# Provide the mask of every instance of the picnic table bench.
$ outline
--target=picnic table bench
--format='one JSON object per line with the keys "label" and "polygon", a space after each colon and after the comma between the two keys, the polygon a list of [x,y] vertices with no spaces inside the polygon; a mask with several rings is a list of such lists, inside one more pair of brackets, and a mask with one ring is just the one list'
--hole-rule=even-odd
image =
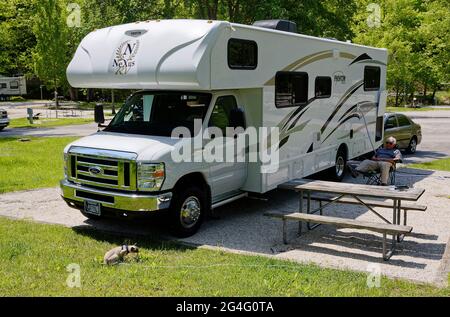
{"label": "picnic table bench", "polygon": [[[294,190],[300,193],[300,208],[299,213],[291,213],[269,212],[264,214],[269,217],[278,218],[283,220],[283,242],[287,245],[287,234],[286,223],[288,220],[299,221],[299,236],[302,232],[302,223],[306,221],[309,231],[322,224],[333,225],[337,227],[346,228],[362,229],[377,232],[383,234],[383,260],[389,260],[394,253],[396,242],[401,242],[406,235],[412,232],[413,228],[407,225],[407,211],[411,210],[418,211],[425,211],[428,207],[409,203],[405,203],[402,201],[417,201],[423,194],[425,190],[421,189],[415,189],[398,190],[394,187],[388,187],[319,181],[302,179],[288,182],[279,186],[278,188]],[[323,209],[333,203],[352,204],[358,204],[366,207],[383,221],[383,223],[370,222],[351,219],[332,217],[323,215]],[[375,210],[374,207],[388,208],[392,208],[393,212],[393,217],[391,222]],[[320,205],[317,209],[311,211],[311,200],[319,201]],[[392,239],[391,248],[387,251],[387,235],[392,235]],[[304,214],[304,205],[305,193],[307,205],[306,212]],[[404,210],[404,215],[403,224],[401,224],[401,210]],[[312,195],[313,191],[321,194],[320,196]],[[310,224],[312,223],[316,224],[313,228]],[[327,197],[322,195],[327,193]],[[321,215],[316,215],[319,211]],[[385,201],[387,199],[393,202]]]}

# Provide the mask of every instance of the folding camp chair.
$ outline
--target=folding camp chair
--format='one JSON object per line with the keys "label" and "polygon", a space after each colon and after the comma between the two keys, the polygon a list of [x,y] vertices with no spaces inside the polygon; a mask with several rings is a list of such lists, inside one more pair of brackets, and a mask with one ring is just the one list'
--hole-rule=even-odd
{"label": "folding camp chair", "polygon": [[[363,175],[363,179],[367,179],[366,184],[369,185],[380,185],[382,184],[381,179],[381,173],[380,169],[375,171],[363,172],[357,172],[362,175]],[[389,174],[389,181],[388,185],[396,185],[396,173],[397,169],[396,164],[402,162],[402,160],[399,160],[391,166]],[[398,149],[398,146],[395,148]],[[353,167],[356,168],[356,166]]]}
{"label": "folding camp chair", "polygon": [[[358,172],[364,177],[362,178],[367,179],[366,184],[369,185],[380,185],[382,184],[381,179],[381,172],[382,171],[378,170],[376,171],[362,172]],[[389,178],[389,185],[395,185],[396,183],[396,164],[393,164],[391,168],[390,167]]]}

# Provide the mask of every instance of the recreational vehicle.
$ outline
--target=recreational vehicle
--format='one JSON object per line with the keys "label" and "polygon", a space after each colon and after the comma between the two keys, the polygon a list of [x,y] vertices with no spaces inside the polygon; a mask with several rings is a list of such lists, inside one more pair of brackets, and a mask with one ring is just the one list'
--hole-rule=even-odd
{"label": "recreational vehicle", "polygon": [[[294,33],[296,27],[288,21],[267,21],[250,26],[220,21],[186,20],[157,20],[121,25],[93,31],[82,40],[67,70],[68,81],[74,88],[135,89],[140,91],[130,96],[111,123],[102,131],[74,142],[65,148],[65,178],[61,182],[62,196],[71,207],[81,210],[87,217],[98,219],[108,215],[144,215],[161,210],[167,213],[170,225],[178,236],[189,236],[197,231],[206,215],[215,208],[253,193],[265,193],[290,180],[327,170],[334,180],[343,180],[347,160],[366,154],[380,145],[383,139],[383,118],[386,102],[386,73],[387,51],[335,40],[318,38]],[[182,145],[196,143],[201,131],[216,128],[223,131],[228,127],[241,128],[270,129],[277,132],[278,140],[275,145],[271,140],[258,143],[258,148],[270,147],[278,156],[276,168],[264,169],[266,162],[245,160],[225,161],[187,160],[179,162],[173,157]],[[248,144],[242,149],[235,144],[240,139],[228,135],[217,137],[213,134],[208,141],[225,146],[236,145],[235,157],[249,152]],[[202,138],[191,154],[195,156],[207,151],[207,142]],[[186,133],[174,137],[173,130],[182,127]]]}
{"label": "recreational vehicle", "polygon": [[20,77],[6,77],[0,76],[0,101],[5,100],[12,96],[19,96],[27,94],[26,84],[26,80],[24,76]]}

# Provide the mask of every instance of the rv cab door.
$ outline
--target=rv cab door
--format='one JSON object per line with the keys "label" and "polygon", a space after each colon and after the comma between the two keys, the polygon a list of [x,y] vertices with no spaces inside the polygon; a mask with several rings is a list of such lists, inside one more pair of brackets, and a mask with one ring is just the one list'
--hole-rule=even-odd
{"label": "rv cab door", "polygon": [[[245,147],[241,148],[237,146],[238,141],[236,137],[226,135],[226,127],[232,127],[232,113],[239,109],[236,97],[230,94],[216,96],[213,102],[213,107],[209,118],[208,125],[211,137],[204,149],[204,159],[208,160],[210,166],[210,175],[211,179],[213,200],[220,199],[225,197],[242,188],[247,178],[247,165],[245,155],[246,151]],[[207,156],[217,158],[213,161],[209,160]],[[212,151],[212,144],[216,150]]]}

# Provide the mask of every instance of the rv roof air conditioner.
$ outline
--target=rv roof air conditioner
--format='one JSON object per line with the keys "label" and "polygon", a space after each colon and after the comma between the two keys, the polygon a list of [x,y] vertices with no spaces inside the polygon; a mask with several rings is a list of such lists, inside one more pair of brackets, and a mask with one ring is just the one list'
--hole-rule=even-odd
{"label": "rv roof air conditioner", "polygon": [[253,23],[253,27],[254,26],[271,29],[288,32],[293,33],[297,33],[297,25],[295,22],[284,20],[264,20],[260,21],[257,21]]}

